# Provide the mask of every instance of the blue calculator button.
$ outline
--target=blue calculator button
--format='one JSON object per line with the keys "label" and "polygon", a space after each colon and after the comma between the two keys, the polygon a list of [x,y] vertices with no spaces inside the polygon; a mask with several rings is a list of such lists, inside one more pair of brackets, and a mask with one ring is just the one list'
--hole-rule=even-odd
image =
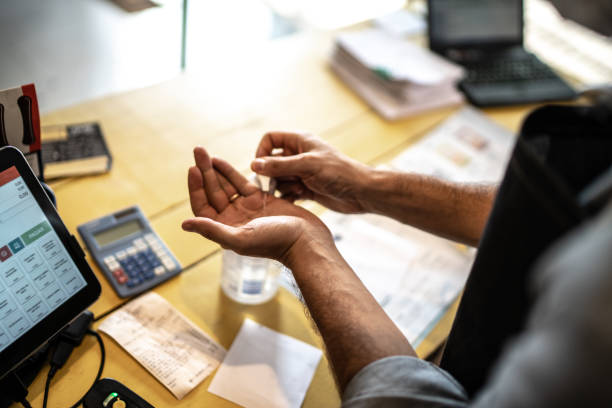
{"label": "blue calculator button", "polygon": [[135,279],[129,279],[126,284],[128,288],[132,288],[139,284]]}
{"label": "blue calculator button", "polygon": [[149,280],[155,277],[155,276],[154,272],[150,271],[147,271],[144,275],[144,279],[147,280]]}

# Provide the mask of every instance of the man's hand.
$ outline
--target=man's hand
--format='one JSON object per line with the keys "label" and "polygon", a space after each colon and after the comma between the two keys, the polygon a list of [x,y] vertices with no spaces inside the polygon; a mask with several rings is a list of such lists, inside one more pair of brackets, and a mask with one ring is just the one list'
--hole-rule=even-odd
{"label": "man's hand", "polygon": [[[346,213],[360,213],[365,211],[360,195],[362,185],[370,168],[345,156],[331,146],[316,137],[302,133],[278,132],[269,132],[262,138],[256,153],[256,158],[251,165],[252,170],[257,173],[277,179],[277,187],[282,194],[284,198],[292,202],[298,199],[311,199],[335,211]],[[276,148],[283,151],[279,154],[273,154]]]}
{"label": "man's hand", "polygon": [[305,245],[312,239],[326,241],[333,247],[333,240],[329,231],[319,219],[305,209],[261,191],[228,163],[220,158],[211,159],[204,148],[198,147],[193,150],[196,166],[190,167],[188,175],[188,185],[192,210],[196,217],[185,221],[182,228],[187,231],[196,232],[218,243],[223,247],[244,255],[272,258],[286,263],[290,250],[299,251],[300,246]]}
{"label": "man's hand", "polygon": [[342,392],[356,372],[371,362],[393,355],[415,355],[411,346],[337,251],[330,232],[322,222],[310,212],[287,201],[262,192],[226,162],[216,158],[212,161],[204,148],[195,148],[194,153],[196,166],[189,168],[188,182],[192,209],[196,217],[182,223],[185,230],[195,232],[243,255],[266,257],[277,259],[291,269],[310,312],[325,342],[327,351]]}

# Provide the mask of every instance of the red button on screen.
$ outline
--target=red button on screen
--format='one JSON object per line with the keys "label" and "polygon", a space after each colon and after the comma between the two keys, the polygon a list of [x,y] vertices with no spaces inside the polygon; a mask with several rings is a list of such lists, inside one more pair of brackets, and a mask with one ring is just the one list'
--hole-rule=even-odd
{"label": "red button on screen", "polygon": [[1,248],[0,249],[0,261],[4,262],[6,260],[12,256],[12,254],[8,247],[9,246],[5,246]]}

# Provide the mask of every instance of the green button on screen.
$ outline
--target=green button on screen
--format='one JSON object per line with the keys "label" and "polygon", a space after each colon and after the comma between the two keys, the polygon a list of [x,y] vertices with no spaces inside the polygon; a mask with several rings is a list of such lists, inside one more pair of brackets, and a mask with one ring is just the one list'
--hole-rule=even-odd
{"label": "green button on screen", "polygon": [[21,235],[21,237],[25,244],[28,245],[32,243],[44,235],[51,230],[50,225],[45,221],[44,221],[34,227]]}

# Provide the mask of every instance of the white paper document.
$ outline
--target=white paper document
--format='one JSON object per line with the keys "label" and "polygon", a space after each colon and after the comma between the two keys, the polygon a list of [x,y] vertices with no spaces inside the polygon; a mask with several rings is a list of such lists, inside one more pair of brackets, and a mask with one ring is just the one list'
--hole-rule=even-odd
{"label": "white paper document", "polygon": [[151,292],[130,302],[104,320],[99,329],[113,338],[171,392],[176,398],[181,399],[200,383],[220,364],[226,353],[225,349],[213,340],[159,295]]}
{"label": "white paper document", "polygon": [[411,172],[416,172],[431,175],[451,181],[464,182],[500,182],[503,175],[515,141],[514,135],[508,130],[493,122],[482,113],[474,108],[466,107],[442,123],[417,142],[412,145],[391,162],[391,166],[396,169]]}
{"label": "white paper document", "polygon": [[413,346],[418,346],[462,290],[473,260],[474,251],[387,218],[376,215],[346,215],[329,211],[323,215],[322,219],[333,233],[337,248],[360,279]]}
{"label": "white paper document", "polygon": [[265,327],[249,319],[245,320],[226,357],[211,383],[208,391],[221,397],[247,408],[263,408],[300,407],[322,356],[321,350],[303,342]]}

